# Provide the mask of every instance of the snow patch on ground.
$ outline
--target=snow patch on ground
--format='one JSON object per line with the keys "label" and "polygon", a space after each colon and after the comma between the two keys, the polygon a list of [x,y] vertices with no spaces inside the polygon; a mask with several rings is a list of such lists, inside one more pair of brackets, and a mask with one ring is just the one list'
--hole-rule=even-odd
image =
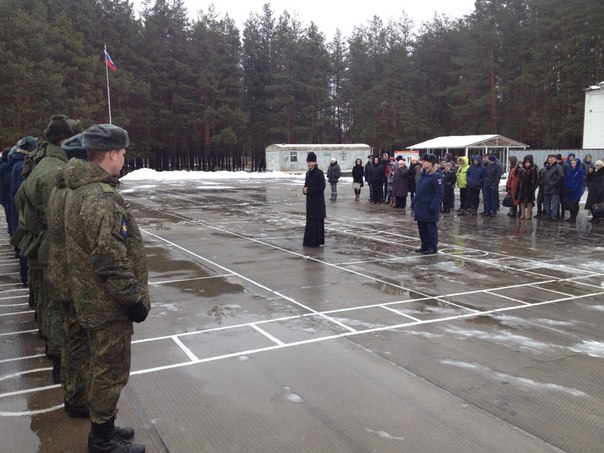
{"label": "snow patch on ground", "polygon": [[583,340],[585,341],[568,348],[572,351],[581,353],[586,354],[592,357],[604,358],[604,342],[599,341]]}
{"label": "snow patch on ground", "polygon": [[574,396],[587,396],[583,391],[576,389],[545,382],[539,382],[528,378],[512,375],[505,373],[498,372],[488,367],[477,364],[445,359],[440,361],[441,363],[463,369],[470,369],[476,371],[481,374],[495,379],[503,383],[509,384],[513,384],[533,390],[542,391],[555,391],[570,394]]}
{"label": "snow patch on ground", "polygon": [[443,329],[446,332],[452,334],[461,339],[478,339],[516,348],[523,350],[542,351],[550,350],[558,347],[555,345],[538,341],[526,336],[519,335],[505,331],[492,333],[480,330],[470,329],[465,329],[454,326]]}

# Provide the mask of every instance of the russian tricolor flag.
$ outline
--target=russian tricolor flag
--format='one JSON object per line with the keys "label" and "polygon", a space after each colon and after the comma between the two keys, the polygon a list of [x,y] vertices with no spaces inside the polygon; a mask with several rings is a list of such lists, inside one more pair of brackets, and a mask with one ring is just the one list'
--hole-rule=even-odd
{"label": "russian tricolor flag", "polygon": [[104,50],[104,54],[106,66],[112,71],[116,71],[117,70],[117,66],[114,63],[109,55],[106,50]]}

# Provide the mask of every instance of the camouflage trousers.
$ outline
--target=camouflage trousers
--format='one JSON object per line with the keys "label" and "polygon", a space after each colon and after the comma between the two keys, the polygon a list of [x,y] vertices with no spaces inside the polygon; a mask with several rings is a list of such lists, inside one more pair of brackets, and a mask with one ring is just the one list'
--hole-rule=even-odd
{"label": "camouflage trousers", "polygon": [[[64,331],[62,305],[61,301],[53,300],[49,295],[49,284],[47,278],[47,267],[43,268],[43,278],[41,282],[41,286],[40,295],[43,302],[42,311],[42,330],[46,339],[48,350],[47,352],[49,356],[57,355],[61,355],[64,341]],[[39,300],[38,306],[41,304]]]}
{"label": "camouflage trousers", "polygon": [[36,311],[36,318],[39,329],[43,337],[45,337],[43,317],[45,313],[46,299],[45,295],[43,293],[44,290],[43,285],[43,267],[35,260],[28,260],[27,267],[28,265],[27,276],[28,286],[33,296],[33,305]]}
{"label": "camouflage trousers", "polygon": [[63,345],[61,363],[62,382],[65,394],[64,398],[66,403],[72,406],[88,406],[88,401],[90,350],[89,346],[88,333],[78,322],[73,302],[69,301],[62,301],[61,305],[63,316],[63,323],[65,336]]}
{"label": "camouflage trousers", "polygon": [[117,413],[117,405],[121,391],[128,382],[131,360],[131,339],[133,332],[132,321],[120,321],[98,330],[88,330],[88,335],[90,347],[90,384],[88,398],[91,423],[102,424],[115,417]]}

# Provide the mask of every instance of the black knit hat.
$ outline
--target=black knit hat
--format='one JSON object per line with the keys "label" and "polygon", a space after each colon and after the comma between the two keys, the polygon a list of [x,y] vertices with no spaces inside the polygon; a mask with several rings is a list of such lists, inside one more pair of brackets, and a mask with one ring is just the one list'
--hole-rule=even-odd
{"label": "black knit hat", "polygon": [[127,131],[117,126],[110,124],[97,124],[88,128],[82,135],[82,146],[88,151],[102,151],[119,150],[128,147],[129,143],[129,137]]}
{"label": "black knit hat", "polygon": [[432,154],[424,154],[421,158],[420,160],[424,161],[428,161],[434,164],[438,162],[438,159],[436,155]]}
{"label": "black knit hat", "polygon": [[317,157],[315,153],[313,152],[309,152],[306,161],[309,162],[317,162]]}
{"label": "black knit hat", "polygon": [[52,116],[49,123],[44,131],[44,134],[47,141],[54,144],[58,144],[61,140],[69,138],[77,133],[73,129],[81,129],[80,122],[72,119],[65,115],[61,114],[57,114]]}

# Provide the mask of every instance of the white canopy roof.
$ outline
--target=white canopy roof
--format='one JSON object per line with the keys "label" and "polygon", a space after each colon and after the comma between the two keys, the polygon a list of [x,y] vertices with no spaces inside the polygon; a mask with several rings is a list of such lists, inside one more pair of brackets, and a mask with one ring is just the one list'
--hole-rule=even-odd
{"label": "white canopy roof", "polygon": [[455,149],[478,148],[518,148],[525,149],[530,146],[497,134],[491,135],[476,135],[454,136],[443,136],[431,139],[408,147],[407,149],[412,149],[416,150],[425,149]]}

